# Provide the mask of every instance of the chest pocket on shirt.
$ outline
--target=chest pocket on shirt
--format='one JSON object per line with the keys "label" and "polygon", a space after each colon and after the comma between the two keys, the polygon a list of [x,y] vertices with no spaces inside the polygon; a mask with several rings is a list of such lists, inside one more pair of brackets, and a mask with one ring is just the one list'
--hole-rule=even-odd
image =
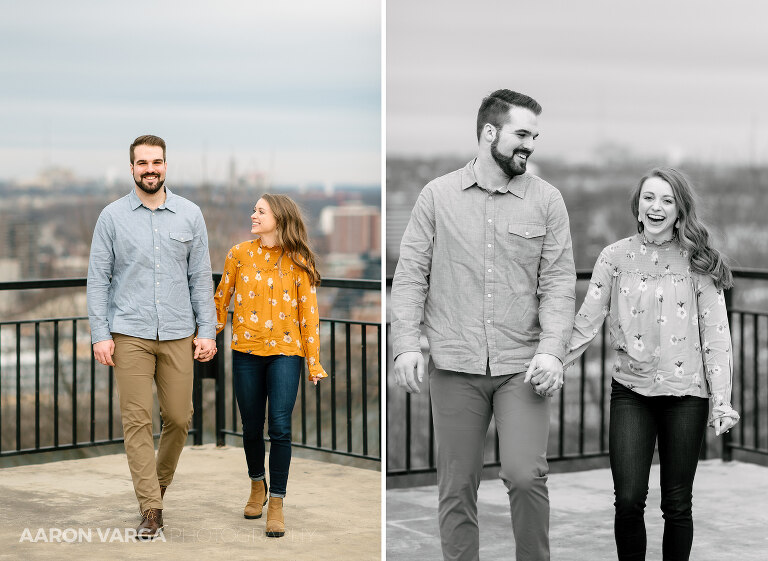
{"label": "chest pocket on shirt", "polygon": [[516,260],[525,261],[531,261],[540,259],[543,242],[546,231],[546,226],[542,224],[532,223],[522,223],[517,222],[508,224],[508,230],[510,237],[511,249]]}
{"label": "chest pocket on shirt", "polygon": [[181,260],[186,260],[190,249],[193,238],[193,234],[190,232],[183,231],[181,232],[169,232],[170,242],[169,241],[171,257]]}

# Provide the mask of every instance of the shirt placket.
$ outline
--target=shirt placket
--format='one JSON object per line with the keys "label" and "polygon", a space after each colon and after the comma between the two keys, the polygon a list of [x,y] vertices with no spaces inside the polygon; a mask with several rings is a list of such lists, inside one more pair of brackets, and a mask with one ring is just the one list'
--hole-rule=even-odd
{"label": "shirt placket", "polygon": [[483,323],[487,347],[489,364],[490,368],[497,354],[494,335],[494,281],[495,269],[494,265],[495,245],[495,203],[496,195],[487,192],[485,199],[484,226],[485,236],[484,234],[485,247],[483,267],[483,288],[484,292]]}
{"label": "shirt placket", "polygon": [[161,253],[161,242],[159,230],[159,218],[156,210],[153,210],[150,217],[151,221],[152,236],[153,256],[154,267],[153,268],[153,283],[155,306],[155,311],[156,331],[158,338],[160,334],[160,303],[161,299],[160,295]]}

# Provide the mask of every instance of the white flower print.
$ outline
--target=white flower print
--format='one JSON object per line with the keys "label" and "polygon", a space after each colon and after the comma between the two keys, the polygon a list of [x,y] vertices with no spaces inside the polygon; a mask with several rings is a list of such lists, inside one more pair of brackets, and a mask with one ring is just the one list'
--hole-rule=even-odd
{"label": "white flower print", "polygon": [[724,324],[719,324],[716,329],[717,329],[717,332],[721,334],[726,332],[727,330],[727,326]]}
{"label": "white flower print", "polygon": [[658,301],[663,302],[663,287],[659,286],[658,286],[655,291],[655,296]]}
{"label": "white flower print", "polygon": [[658,264],[659,260],[659,255],[657,250],[654,250],[651,255],[651,258],[654,263],[654,264]]}
{"label": "white flower print", "polygon": [[678,302],[677,305],[678,307],[676,313],[677,317],[681,319],[685,319],[687,316],[687,312],[685,308],[684,307],[685,303],[683,302]]}
{"label": "white flower print", "polygon": [[718,365],[716,365],[710,368],[710,372],[712,376],[716,376],[720,375],[722,371],[720,366]]}
{"label": "white flower print", "polygon": [[598,334],[598,330],[597,328],[593,328],[592,331],[592,335],[595,336]]}
{"label": "white flower print", "polygon": [[291,303],[292,307],[297,307],[297,300],[295,299],[293,299]]}
{"label": "white flower print", "polygon": [[694,313],[691,317],[691,321],[692,325],[698,325],[698,316],[695,314]]}
{"label": "white flower print", "polygon": [[653,357],[658,358],[660,355],[661,350],[659,346],[656,346],[652,354]]}
{"label": "white flower print", "polygon": [[227,258],[232,259],[234,257],[232,251],[230,250],[227,254]]}
{"label": "white flower print", "polygon": [[265,327],[269,329],[271,329],[273,328],[273,324],[272,320],[267,320],[265,323]]}
{"label": "white flower print", "polygon": [[290,343],[293,341],[291,335],[290,337],[290,332],[284,332],[283,342]]}
{"label": "white flower print", "polygon": [[643,341],[642,340],[642,334],[638,334],[634,336],[636,340],[633,345],[635,349],[639,351],[643,351],[645,349],[645,345]]}
{"label": "white flower print", "polygon": [[250,282],[249,281],[249,277],[246,275],[243,276],[243,281],[246,283]]}
{"label": "white flower print", "polygon": [[304,296],[301,296],[300,300],[302,303],[306,302],[307,298],[307,297],[303,295]]}
{"label": "white flower print", "polygon": [[249,340],[251,338],[251,334],[247,331],[245,331],[243,335],[246,340]]}
{"label": "white flower print", "polygon": [[661,316],[659,316],[657,320],[658,323],[663,326],[664,325],[667,323],[667,317],[663,315]]}
{"label": "white flower print", "polygon": [[677,336],[673,334],[670,338],[670,343],[674,346],[676,346],[680,340]]}
{"label": "white flower print", "polygon": [[609,315],[609,307],[607,306],[603,306],[602,310],[602,314],[605,318],[606,317]]}
{"label": "white flower print", "polygon": [[276,346],[276,342],[275,340],[271,340],[270,339],[269,344],[271,347],[275,347]]}
{"label": "white flower print", "polygon": [[236,296],[236,300],[238,304],[242,302],[242,296],[239,292]]}
{"label": "white flower print", "polygon": [[285,320],[286,318],[286,317],[285,313],[281,312],[280,311],[279,317],[281,320]]}
{"label": "white flower print", "polygon": [[270,260],[270,253],[268,252],[267,251],[264,257],[264,260],[267,262],[271,261]]}
{"label": "white flower print", "polygon": [[253,291],[249,291],[249,296],[251,299],[255,298],[255,292]]}
{"label": "white flower print", "polygon": [[225,282],[229,283],[230,277],[229,272],[226,272],[225,275]]}
{"label": "white flower print", "polygon": [[291,300],[291,298],[289,294],[288,295],[288,290],[284,290],[283,296],[283,300],[286,302],[290,302]]}
{"label": "white flower print", "polygon": [[647,253],[647,248],[645,245],[641,245],[640,248],[640,252],[643,256],[644,255]]}
{"label": "white flower print", "polygon": [[242,315],[238,315],[238,322],[240,323],[244,323],[244,317]]}
{"label": "white flower print", "polygon": [[632,317],[637,317],[641,312],[636,309],[633,305],[630,310],[630,313]]}
{"label": "white flower print", "polygon": [[267,280],[267,284],[271,289],[273,286],[273,281],[272,277],[269,277]]}
{"label": "white flower print", "polygon": [[315,286],[311,286],[310,289],[310,293],[316,293],[316,288]]}
{"label": "white flower print", "polygon": [[313,306],[310,307],[310,312],[311,314],[315,314],[315,307]]}
{"label": "white flower print", "polygon": [[237,334],[235,333],[233,333],[232,336],[232,342],[235,344],[237,344],[238,340]]}
{"label": "white flower print", "polygon": [[261,247],[258,247],[257,250],[257,254],[261,255],[262,253],[263,252]]}
{"label": "white flower print", "polygon": [[661,373],[657,373],[654,377],[653,379],[654,383],[659,384],[663,383],[665,379]]}
{"label": "white flower print", "polygon": [[320,335],[319,334],[319,325],[318,325],[315,330],[316,334]]}
{"label": "white flower print", "polygon": [[262,279],[260,272],[257,272],[255,275],[255,280],[259,281],[263,280]]}
{"label": "white flower print", "polygon": [[619,292],[623,295],[628,295],[629,293],[629,287],[623,286],[625,287],[620,287]]}
{"label": "white flower print", "polygon": [[702,313],[701,316],[702,318],[706,318],[710,315],[711,311],[711,309],[709,308],[705,308]]}
{"label": "white flower print", "polygon": [[682,367],[683,361],[678,361],[680,362],[675,362],[676,367],[674,373],[675,377],[682,378],[684,375],[684,368]]}
{"label": "white flower print", "polygon": [[600,299],[601,295],[601,292],[602,284],[598,282],[598,283],[590,285],[590,296],[595,299]]}
{"label": "white flower print", "polygon": [[314,341],[315,341],[313,337],[309,336],[308,339],[307,339],[309,343],[314,343]]}
{"label": "white flower print", "polygon": [[249,250],[248,253],[249,256],[252,257],[253,257],[254,254],[252,250]]}
{"label": "white flower print", "polygon": [[701,388],[701,376],[699,372],[697,372],[692,375],[692,383],[697,386]]}
{"label": "white flower print", "polygon": [[305,318],[302,318],[301,322],[301,326],[304,327],[306,327],[307,322]]}
{"label": "white flower print", "polygon": [[296,344],[298,348],[301,348],[301,342],[298,340],[296,340]]}
{"label": "white flower print", "polygon": [[252,311],[250,318],[251,322],[256,323],[258,323],[258,316],[256,311]]}
{"label": "white flower print", "polygon": [[276,306],[278,301],[275,299],[271,299],[271,302],[272,306]]}
{"label": "white flower print", "polygon": [[316,361],[314,357],[309,357],[308,361],[311,366],[314,366],[316,362]]}
{"label": "white flower print", "polygon": [[718,406],[723,404],[725,400],[724,399],[723,395],[719,393],[717,393],[712,396],[713,404],[714,406]]}
{"label": "white flower print", "polygon": [[717,304],[720,305],[725,305],[725,300],[724,295],[722,291],[718,291],[717,296]]}
{"label": "white flower print", "polygon": [[219,290],[217,293],[217,297],[223,297],[223,290]]}
{"label": "white flower print", "polygon": [[647,289],[647,285],[645,280],[644,279],[639,283],[638,288],[638,290],[641,292],[645,292]]}

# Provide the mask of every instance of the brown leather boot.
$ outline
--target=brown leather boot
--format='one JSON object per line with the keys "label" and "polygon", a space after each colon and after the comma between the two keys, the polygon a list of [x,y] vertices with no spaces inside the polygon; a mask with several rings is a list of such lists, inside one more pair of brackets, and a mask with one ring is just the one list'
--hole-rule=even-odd
{"label": "brown leather boot", "polygon": [[267,503],[267,484],[265,479],[258,481],[251,481],[251,489],[250,496],[244,510],[244,517],[247,519],[257,519],[262,517],[263,506]]}
{"label": "brown leather boot", "polygon": [[283,513],[283,498],[275,497],[270,497],[268,507],[266,527],[265,533],[267,537],[282,537],[285,533],[285,529]]}
{"label": "brown leather boot", "polygon": [[157,536],[163,527],[162,509],[148,508],[142,515],[143,518],[141,523],[137,529],[137,539],[151,539]]}

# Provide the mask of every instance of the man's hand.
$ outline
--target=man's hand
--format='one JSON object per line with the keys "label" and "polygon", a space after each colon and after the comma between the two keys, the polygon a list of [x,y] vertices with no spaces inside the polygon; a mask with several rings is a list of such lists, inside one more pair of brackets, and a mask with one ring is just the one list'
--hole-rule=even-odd
{"label": "man's hand", "polygon": [[420,393],[419,383],[423,382],[424,370],[424,360],[421,352],[410,351],[400,354],[395,360],[394,366],[395,380],[397,385],[404,388],[410,393]]}
{"label": "man's hand", "polygon": [[561,388],[564,382],[563,377],[563,366],[561,361],[557,357],[547,354],[541,353],[535,355],[529,364],[524,381],[531,383],[536,393],[542,396],[550,397]]}
{"label": "man's hand", "polygon": [[195,338],[193,341],[195,349],[193,358],[201,362],[206,362],[212,359],[217,352],[215,339]]}
{"label": "man's hand", "polygon": [[114,354],[115,345],[112,339],[101,341],[93,344],[93,350],[95,359],[101,364],[111,366],[115,366],[111,356]]}
{"label": "man's hand", "polygon": [[724,433],[729,431],[736,423],[737,421],[731,417],[726,416],[714,420],[714,427],[716,436],[719,436]]}

